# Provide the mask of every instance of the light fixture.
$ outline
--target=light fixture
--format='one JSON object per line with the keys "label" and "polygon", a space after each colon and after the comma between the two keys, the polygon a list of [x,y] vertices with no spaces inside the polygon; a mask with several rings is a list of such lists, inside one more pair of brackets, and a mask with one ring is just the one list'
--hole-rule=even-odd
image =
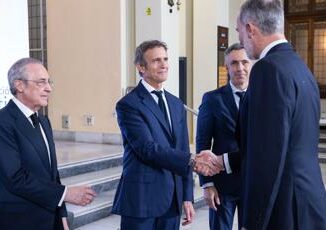
{"label": "light fixture", "polygon": [[174,0],[168,0],[168,5],[172,8],[174,5]]}
{"label": "light fixture", "polygon": [[180,10],[181,0],[177,0],[176,4],[177,6],[177,10]]}
{"label": "light fixture", "polygon": [[[173,7],[175,5],[174,0],[168,0],[167,2],[170,7],[170,13],[172,13]],[[181,4],[181,0],[176,0],[177,10],[180,10],[180,7],[182,3]]]}

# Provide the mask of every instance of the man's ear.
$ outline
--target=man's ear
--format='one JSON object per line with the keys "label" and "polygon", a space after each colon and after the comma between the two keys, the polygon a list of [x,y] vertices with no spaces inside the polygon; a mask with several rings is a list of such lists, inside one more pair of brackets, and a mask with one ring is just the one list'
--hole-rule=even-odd
{"label": "man's ear", "polygon": [[145,72],[145,66],[138,64],[137,63],[136,67],[138,71],[138,72],[143,73]]}
{"label": "man's ear", "polygon": [[17,92],[22,93],[24,90],[24,84],[22,80],[15,80],[14,83],[15,88]]}
{"label": "man's ear", "polygon": [[228,73],[228,70],[229,72],[228,66],[226,63],[224,66]]}
{"label": "man's ear", "polygon": [[252,38],[255,34],[255,29],[256,29],[254,25],[251,23],[247,23],[245,26],[248,36],[248,38]]}

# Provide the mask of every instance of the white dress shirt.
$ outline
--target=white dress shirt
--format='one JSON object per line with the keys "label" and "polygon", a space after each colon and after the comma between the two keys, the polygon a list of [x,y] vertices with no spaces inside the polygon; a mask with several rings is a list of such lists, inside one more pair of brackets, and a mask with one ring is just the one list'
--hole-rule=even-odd
{"label": "white dress shirt", "polygon": [[165,91],[163,87],[160,89],[156,89],[150,85],[143,79],[141,79],[141,82],[145,88],[150,94],[158,105],[158,100],[159,100],[157,96],[153,93],[150,92],[155,91],[160,91],[158,90],[162,91],[162,97],[164,102],[168,117],[170,128],[172,128],[172,126],[170,114],[169,109],[165,95]]}
{"label": "white dress shirt", "polygon": [[264,48],[260,55],[259,59],[260,59],[264,58],[269,51],[275,46],[282,43],[285,43],[289,42],[285,39],[280,39],[272,42]]}

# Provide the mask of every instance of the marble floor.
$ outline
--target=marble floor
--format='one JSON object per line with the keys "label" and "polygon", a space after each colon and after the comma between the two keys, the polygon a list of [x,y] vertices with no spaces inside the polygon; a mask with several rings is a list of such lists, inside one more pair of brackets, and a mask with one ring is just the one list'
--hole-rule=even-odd
{"label": "marble floor", "polygon": [[103,144],[91,143],[71,142],[59,141],[55,141],[57,157],[59,167],[63,165],[69,164],[77,162],[105,157],[110,155],[121,154],[123,151],[123,147],[120,145],[113,145]]}

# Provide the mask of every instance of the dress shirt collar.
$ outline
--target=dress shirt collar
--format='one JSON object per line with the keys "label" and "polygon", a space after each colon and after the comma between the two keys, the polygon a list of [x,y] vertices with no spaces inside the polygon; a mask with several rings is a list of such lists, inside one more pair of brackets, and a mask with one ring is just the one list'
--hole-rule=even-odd
{"label": "dress shirt collar", "polygon": [[231,81],[229,81],[232,91],[233,95],[234,94],[237,92],[246,92],[247,88],[243,90],[241,90],[235,87]]}
{"label": "dress shirt collar", "polygon": [[22,112],[27,118],[31,118],[29,117],[36,112],[33,111],[25,105],[15,97],[13,97],[12,100]]}
{"label": "dress shirt collar", "polygon": [[289,42],[285,39],[280,39],[272,42],[264,48],[260,55],[259,59],[260,59],[264,58],[269,51],[275,46],[282,43],[285,43]]}
{"label": "dress shirt collar", "polygon": [[162,94],[164,95],[164,90],[163,86],[161,89],[156,89],[149,84],[143,79],[141,79],[141,82],[147,91],[151,94],[152,91],[156,91],[161,90],[163,92]]}

